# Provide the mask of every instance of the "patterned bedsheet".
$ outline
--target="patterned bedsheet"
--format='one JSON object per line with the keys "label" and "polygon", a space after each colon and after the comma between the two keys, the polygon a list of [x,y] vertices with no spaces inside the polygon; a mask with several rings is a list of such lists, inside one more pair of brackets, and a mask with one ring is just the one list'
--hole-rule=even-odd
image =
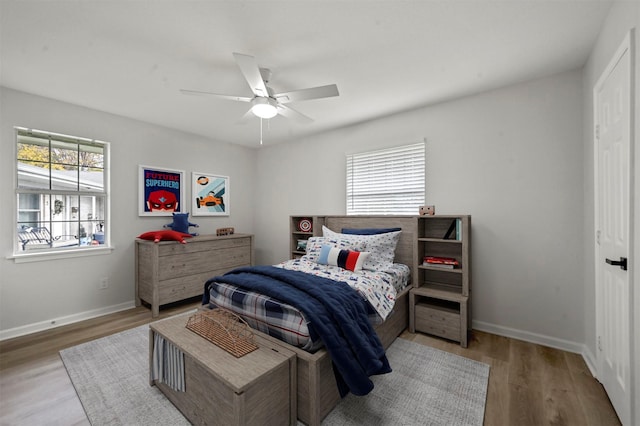
{"label": "patterned bedsheet", "polygon": [[[261,294],[241,289],[229,284],[213,282],[209,287],[210,305],[218,306],[231,310],[244,318],[251,327],[297,347],[312,352],[322,347],[322,342],[312,340],[307,325],[307,321],[299,310],[292,306]],[[292,270],[296,270],[346,283],[356,290],[369,302],[376,312],[370,319],[373,324],[383,322],[392,311],[396,294],[408,284],[410,273],[409,267],[405,265],[395,264],[386,271],[366,271],[352,272],[333,266],[322,265],[302,259],[293,259],[274,266]]]}

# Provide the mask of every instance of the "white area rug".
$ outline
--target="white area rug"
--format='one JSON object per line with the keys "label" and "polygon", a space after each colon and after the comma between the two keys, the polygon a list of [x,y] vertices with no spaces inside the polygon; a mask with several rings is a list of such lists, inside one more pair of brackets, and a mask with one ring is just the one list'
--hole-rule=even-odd
{"label": "white area rug", "polygon": [[[375,389],[365,397],[348,396],[323,420],[323,425],[482,425],[483,421],[489,370],[488,365],[398,338],[386,352],[393,369],[392,373],[374,377]],[[146,325],[63,350],[60,355],[83,406],[92,425],[188,425],[189,423],[158,389],[149,385],[148,357],[148,326]]]}

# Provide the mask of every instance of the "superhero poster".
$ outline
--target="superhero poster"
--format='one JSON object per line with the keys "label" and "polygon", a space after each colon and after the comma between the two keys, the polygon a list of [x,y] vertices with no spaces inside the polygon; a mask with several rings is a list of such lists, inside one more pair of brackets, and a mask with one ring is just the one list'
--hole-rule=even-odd
{"label": "superhero poster", "polygon": [[207,173],[192,172],[192,205],[191,212],[192,216],[229,216],[229,177],[216,175]]}
{"label": "superhero poster", "polygon": [[175,212],[186,212],[185,199],[185,190],[184,173],[183,171],[144,166],[139,166],[139,216],[170,216]]}

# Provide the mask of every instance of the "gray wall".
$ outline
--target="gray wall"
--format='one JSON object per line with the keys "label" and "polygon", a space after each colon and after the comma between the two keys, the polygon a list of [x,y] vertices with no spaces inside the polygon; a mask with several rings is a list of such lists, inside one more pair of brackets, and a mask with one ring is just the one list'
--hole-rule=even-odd
{"label": "gray wall", "polygon": [[487,330],[561,347],[580,352],[584,341],[583,256],[583,177],[582,86],[581,71],[577,70],[534,81],[528,82],[330,132],[293,143],[263,148],[257,160],[257,176],[255,225],[258,262],[273,263],[286,259],[288,248],[288,216],[302,214],[345,214],[345,154],[414,142],[427,138],[427,203],[436,205],[436,213],[467,213],[472,215],[473,235],[473,318],[475,326]]}
{"label": "gray wall", "polygon": [[[640,2],[630,1],[618,1],[613,4],[583,72],[584,112],[583,142],[584,146],[584,190],[585,196],[584,251],[585,262],[584,267],[584,299],[585,344],[595,363],[596,345],[596,327],[594,251],[594,189],[593,93],[593,88],[631,28],[635,29],[635,145],[632,149],[635,154],[635,178],[631,202],[634,207],[635,231],[632,247],[631,265],[629,271],[633,276],[632,289],[634,296],[633,318],[635,331],[634,356],[631,361],[635,380],[635,408],[640,406],[640,337],[640,274],[634,271],[640,271],[640,178],[640,148],[638,141],[640,134],[640,120],[637,115],[640,110],[640,94],[638,89],[640,82]],[[637,408],[632,424],[640,424],[640,413]]]}
{"label": "gray wall", "polygon": [[[116,309],[133,306],[134,292],[134,238],[142,232],[159,229],[172,221],[170,217],[139,217],[137,208],[138,192],[138,164],[185,170],[189,181],[190,171],[207,172],[230,176],[231,217],[192,217],[191,221],[200,225],[199,233],[213,233],[216,228],[232,226],[239,232],[253,233],[254,185],[256,178],[254,171],[256,150],[249,149],[124,118],[7,89],[0,88],[0,182],[0,198],[6,202],[0,213],[0,331],[26,326],[25,331],[41,329],[55,320],[58,324],[85,318]],[[17,264],[5,257],[12,255],[13,209],[8,201],[14,198],[14,178],[15,138],[13,126],[20,126],[102,140],[110,142],[112,163],[111,190],[112,243],[115,248],[110,254],[77,258]],[[110,287],[105,290],[98,290],[98,277],[109,277]],[[190,187],[187,185],[187,195],[190,200]]]}

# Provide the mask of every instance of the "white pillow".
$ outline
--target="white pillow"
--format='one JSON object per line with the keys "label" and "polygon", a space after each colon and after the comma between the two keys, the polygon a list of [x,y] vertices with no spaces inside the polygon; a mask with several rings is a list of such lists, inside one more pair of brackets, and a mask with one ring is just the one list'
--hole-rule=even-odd
{"label": "white pillow", "polygon": [[356,245],[363,247],[361,251],[371,252],[363,265],[363,269],[372,270],[383,270],[393,264],[395,256],[395,250],[400,237],[401,231],[391,232],[380,234],[368,235],[346,234],[338,233],[331,230],[323,225],[323,236],[329,238],[348,242],[349,244]]}

